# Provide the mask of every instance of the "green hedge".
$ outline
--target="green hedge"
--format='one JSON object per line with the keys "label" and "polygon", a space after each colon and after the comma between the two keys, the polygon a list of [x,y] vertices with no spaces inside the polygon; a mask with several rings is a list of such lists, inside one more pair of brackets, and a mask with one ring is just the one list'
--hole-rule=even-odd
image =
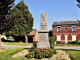
{"label": "green hedge", "polygon": [[56,48],[55,50],[54,45],[50,45],[50,47],[54,52],[55,55],[56,53]]}
{"label": "green hedge", "polygon": [[57,39],[53,37],[49,37],[49,41],[50,45],[54,45],[54,43],[56,40]]}
{"label": "green hedge", "polygon": [[37,47],[37,45],[38,41],[33,41],[33,46],[36,47]]}
{"label": "green hedge", "polygon": [[69,42],[67,43],[71,44],[80,44],[80,41],[79,43],[78,40]]}

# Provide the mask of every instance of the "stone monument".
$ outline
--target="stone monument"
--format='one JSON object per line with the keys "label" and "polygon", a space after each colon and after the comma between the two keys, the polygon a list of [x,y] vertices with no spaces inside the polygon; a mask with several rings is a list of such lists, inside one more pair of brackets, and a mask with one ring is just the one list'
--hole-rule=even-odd
{"label": "stone monument", "polygon": [[49,47],[50,48],[49,38],[48,31],[49,33],[47,26],[47,14],[45,13],[41,13],[41,20],[40,27],[38,32],[39,34],[39,40],[37,44],[37,48],[45,48]]}

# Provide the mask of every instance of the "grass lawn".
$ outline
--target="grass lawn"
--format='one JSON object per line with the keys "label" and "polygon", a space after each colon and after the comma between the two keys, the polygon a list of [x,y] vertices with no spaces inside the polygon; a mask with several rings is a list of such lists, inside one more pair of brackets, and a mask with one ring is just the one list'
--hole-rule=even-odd
{"label": "grass lawn", "polygon": [[[13,58],[10,56],[14,55],[14,54],[19,52],[20,51],[24,50],[24,48],[20,48],[16,49],[1,49],[5,51],[0,52],[0,60],[22,60],[26,57],[20,58],[22,57],[18,58]],[[26,60],[28,60],[27,57]]]}
{"label": "grass lawn", "polygon": [[[62,44],[58,43],[54,46],[65,46],[65,44]],[[80,45],[76,44],[68,44],[68,46],[80,46]]]}
{"label": "grass lawn", "polygon": [[14,38],[7,37],[7,41],[8,40],[14,41]]}
{"label": "grass lawn", "polygon": [[66,51],[69,53],[72,60],[80,60],[80,51]]}
{"label": "grass lawn", "polygon": [[9,40],[14,41],[14,39],[6,39]]}
{"label": "grass lawn", "polygon": [[[12,57],[14,54],[26,49],[22,48],[19,48],[17,49],[0,49],[5,51],[0,51],[0,60],[33,60],[35,59],[31,59],[27,58],[24,56],[13,58]],[[80,51],[71,50],[67,49],[59,49],[65,51],[70,54],[70,56],[72,60],[80,60]],[[59,60],[61,59],[57,59],[60,57],[58,56],[55,60]],[[61,60],[65,60],[67,59],[63,59]],[[45,60],[46,60],[46,59],[42,59]],[[58,48],[57,50],[59,50]],[[51,59],[53,60],[55,59]],[[36,58],[36,60],[37,60],[37,59]],[[47,60],[48,60],[49,59],[47,59]]]}
{"label": "grass lawn", "polygon": [[[21,51],[26,49],[23,48],[20,48],[16,49],[1,49],[5,51],[0,52],[0,60],[39,60],[41,59],[30,59],[25,56],[23,56],[12,58],[12,56],[16,53],[20,52]],[[45,58],[40,60],[59,60],[61,59],[55,58],[57,59],[52,59],[54,58],[50,59],[47,58],[45,59]],[[63,59],[61,60],[66,60],[67,59]],[[59,56],[59,58],[60,58],[60,57]]]}
{"label": "grass lawn", "polygon": [[24,46],[31,45],[31,43],[26,43],[14,42],[3,42],[3,44],[9,45],[13,45]]}
{"label": "grass lawn", "polygon": [[[33,43],[29,43],[17,42],[3,42],[3,44],[9,45],[13,45],[24,46],[31,45]],[[4,41],[8,40],[6,41],[14,41],[14,38],[10,38],[9,37]]]}
{"label": "grass lawn", "polygon": [[70,56],[71,60],[80,60],[80,51],[74,50],[65,49],[61,49],[59,50],[63,50],[70,54]]}
{"label": "grass lawn", "polygon": [[68,44],[68,46],[80,46],[80,45],[76,44]]}

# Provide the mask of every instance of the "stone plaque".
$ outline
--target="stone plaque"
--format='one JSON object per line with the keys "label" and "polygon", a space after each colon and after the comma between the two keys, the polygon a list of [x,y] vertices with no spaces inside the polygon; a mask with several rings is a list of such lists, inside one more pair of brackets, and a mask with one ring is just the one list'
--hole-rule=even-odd
{"label": "stone plaque", "polygon": [[49,32],[47,26],[47,14],[45,13],[41,13],[41,22],[40,27],[38,32],[39,34],[39,40],[37,44],[37,48],[45,48],[49,47],[50,48],[49,38],[48,33]]}

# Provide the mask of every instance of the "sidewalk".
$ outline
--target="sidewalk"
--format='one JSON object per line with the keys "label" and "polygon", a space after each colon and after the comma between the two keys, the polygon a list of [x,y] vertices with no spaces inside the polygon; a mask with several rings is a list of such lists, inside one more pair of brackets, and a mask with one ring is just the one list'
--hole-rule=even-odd
{"label": "sidewalk", "polygon": [[76,50],[80,50],[80,46],[55,46],[55,49],[69,49]]}

